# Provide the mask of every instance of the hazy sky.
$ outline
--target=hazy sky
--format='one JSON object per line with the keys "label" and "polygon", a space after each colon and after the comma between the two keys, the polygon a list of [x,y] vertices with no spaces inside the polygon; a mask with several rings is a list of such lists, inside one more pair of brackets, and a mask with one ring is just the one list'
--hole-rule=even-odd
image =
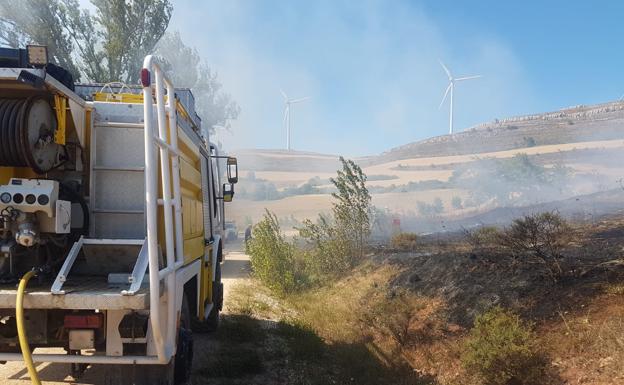
{"label": "hazy sky", "polygon": [[482,74],[484,78],[459,84],[456,89],[455,128],[461,130],[482,122],[513,115],[551,110],[572,105],[602,102],[619,98],[624,92],[621,40],[623,33],[624,2],[618,1],[390,1],[279,1],[229,0],[215,1],[175,0],[171,30],[179,30],[184,40],[197,48],[218,73],[225,87],[242,107],[241,117],[234,124],[235,135],[221,138],[228,148],[283,148],[285,144],[281,88],[291,97],[311,96],[310,100],[294,106],[292,113],[293,145],[294,149],[350,155],[374,154],[405,143],[446,133],[448,129],[448,103],[437,109],[448,81],[437,59],[444,61],[456,76]]}

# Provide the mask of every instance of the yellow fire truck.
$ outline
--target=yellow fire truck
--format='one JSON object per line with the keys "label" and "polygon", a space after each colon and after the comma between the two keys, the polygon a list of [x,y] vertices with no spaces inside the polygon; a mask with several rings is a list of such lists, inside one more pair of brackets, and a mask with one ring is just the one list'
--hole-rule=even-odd
{"label": "yellow fire truck", "polygon": [[[70,73],[48,61],[46,46],[29,46],[25,49],[0,49],[0,361],[24,361],[34,384],[39,382],[33,362],[68,363],[72,375],[78,376],[91,364],[111,364],[106,383],[163,384],[185,384],[190,374],[193,349],[192,333],[216,329],[223,298],[220,267],[223,258],[224,202],[231,202],[237,177],[237,159],[220,154],[195,112],[193,94],[187,89],[176,89],[163,71],[158,57],[146,56],[140,76],[141,86],[86,84],[75,86]],[[51,347],[64,348],[65,354],[49,353]]]}

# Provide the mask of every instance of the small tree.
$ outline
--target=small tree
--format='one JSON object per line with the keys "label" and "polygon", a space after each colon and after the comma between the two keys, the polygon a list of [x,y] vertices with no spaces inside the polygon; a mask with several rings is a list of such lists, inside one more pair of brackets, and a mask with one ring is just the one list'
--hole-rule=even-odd
{"label": "small tree", "polygon": [[370,221],[371,211],[371,196],[366,186],[366,176],[358,165],[353,160],[346,160],[341,156],[342,170],[337,170],[337,177],[329,179],[338,191],[331,194],[336,201],[333,205],[333,212],[336,223],[336,231],[345,233],[344,238],[353,242],[354,250],[358,257],[362,257],[364,245],[371,231]]}
{"label": "small tree", "polygon": [[461,197],[457,196],[453,196],[452,201],[451,199],[451,204],[454,209],[459,209],[463,208],[462,201]]}
{"label": "small tree", "polygon": [[514,220],[512,224],[506,229],[500,237],[503,245],[510,249],[511,253],[525,253],[535,258],[546,266],[553,279],[557,280],[563,273],[561,266],[559,262],[562,257],[562,251],[572,241],[572,228],[565,219],[555,212],[545,212],[542,213],[530,215]]}

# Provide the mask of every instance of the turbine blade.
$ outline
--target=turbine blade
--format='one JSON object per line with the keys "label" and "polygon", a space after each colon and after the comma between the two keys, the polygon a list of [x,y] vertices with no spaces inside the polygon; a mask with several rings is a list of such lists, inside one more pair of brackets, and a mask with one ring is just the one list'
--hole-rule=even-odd
{"label": "turbine blade", "polygon": [[290,100],[289,102],[292,103],[297,103],[302,102],[311,98],[312,97],[307,96],[302,98]]}
{"label": "turbine blade", "polygon": [[439,110],[440,109],[445,101],[448,94],[452,86],[452,83],[449,83],[448,87],[447,87],[441,102],[439,106]]}
{"label": "turbine blade", "polygon": [[471,76],[463,77],[455,79],[457,81],[469,80],[472,79],[481,78],[484,76],[480,75],[474,75],[476,76]]}
{"label": "turbine blade", "polygon": [[284,110],[284,116],[283,123],[285,126],[288,118],[289,112],[289,105],[287,104]]}
{"label": "turbine blade", "polygon": [[453,78],[450,71],[440,59],[439,58],[439,62],[442,67],[446,73],[448,77],[449,80],[452,80]]}
{"label": "turbine blade", "polygon": [[281,89],[280,90],[280,91],[286,103],[287,101],[288,103],[288,98],[285,92]]}

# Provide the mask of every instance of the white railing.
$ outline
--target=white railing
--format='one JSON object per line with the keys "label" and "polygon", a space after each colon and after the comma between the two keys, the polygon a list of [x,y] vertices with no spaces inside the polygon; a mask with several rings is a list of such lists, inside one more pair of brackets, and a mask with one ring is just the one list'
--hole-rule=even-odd
{"label": "white railing", "polygon": [[[184,264],[179,161],[179,153],[177,133],[177,121],[175,91],[172,83],[165,75],[156,57],[149,55],[144,60],[141,79],[143,87],[144,117],[146,221],[147,227],[147,247],[149,266],[150,298],[150,325],[158,358],[161,363],[167,363],[174,353],[176,338],[177,311],[176,306],[176,270]],[[159,265],[158,214],[158,205],[163,205],[166,263],[162,270]],[[165,328],[162,324],[163,319],[160,298],[160,279],[166,279],[167,307]],[[155,92],[155,105],[158,129],[155,133],[153,94],[153,88]],[[156,145],[159,149],[160,173],[157,161]],[[161,181],[161,189],[158,188],[159,173]],[[167,102],[165,102],[165,90],[167,95]],[[158,199],[161,191],[162,198]],[[173,196],[171,189],[173,185]]]}

